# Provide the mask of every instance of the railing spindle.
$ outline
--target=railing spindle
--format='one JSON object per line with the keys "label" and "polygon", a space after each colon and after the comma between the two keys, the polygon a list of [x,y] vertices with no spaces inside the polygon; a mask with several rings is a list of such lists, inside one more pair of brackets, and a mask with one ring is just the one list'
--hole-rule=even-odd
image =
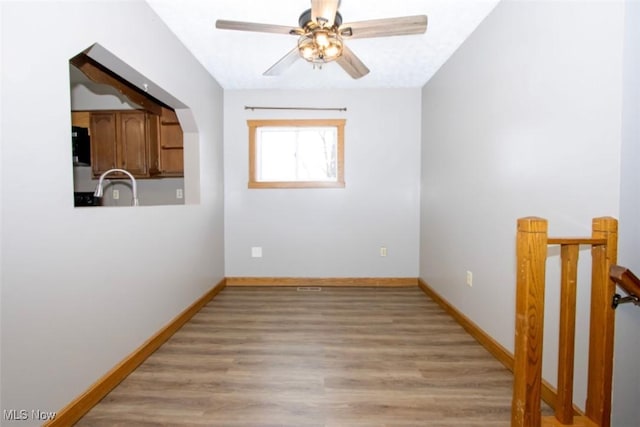
{"label": "railing spindle", "polygon": [[558,396],[555,411],[556,418],[563,424],[572,425],[574,420],[573,399],[574,360],[575,348],[575,328],[577,281],[577,270],[579,251],[579,244],[562,244],[561,249],[561,285],[560,308],[559,348],[558,367]]}

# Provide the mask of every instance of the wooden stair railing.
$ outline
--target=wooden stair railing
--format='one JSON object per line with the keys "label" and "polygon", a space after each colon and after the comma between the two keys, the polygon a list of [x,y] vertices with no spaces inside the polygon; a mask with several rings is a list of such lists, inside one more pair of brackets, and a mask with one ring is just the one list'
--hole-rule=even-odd
{"label": "wooden stair railing", "polygon": [[[511,427],[573,426],[610,427],[612,374],[613,366],[614,310],[612,306],[612,299],[615,292],[615,283],[609,276],[610,269],[617,261],[617,220],[609,217],[595,218],[592,223],[592,236],[583,238],[549,238],[547,234],[547,220],[535,217],[518,219],[517,250],[516,329],[515,340],[514,383]],[[561,245],[561,273],[558,378],[558,394],[554,417],[541,417],[542,353],[544,318],[545,270],[548,245]],[[574,347],[578,255],[580,245],[591,245],[592,271],[588,378],[585,416],[574,417],[573,401]]]}
{"label": "wooden stair railing", "polygon": [[625,267],[615,265],[611,267],[610,274],[611,279],[621,288],[624,290],[627,296],[623,297],[616,293],[613,298],[612,305],[615,310],[619,304],[632,303],[637,306],[640,306],[640,279]]}

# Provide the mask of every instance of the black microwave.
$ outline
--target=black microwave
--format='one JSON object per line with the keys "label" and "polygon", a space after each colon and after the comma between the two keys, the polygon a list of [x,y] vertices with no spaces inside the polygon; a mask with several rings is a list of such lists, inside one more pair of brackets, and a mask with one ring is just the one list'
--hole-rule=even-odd
{"label": "black microwave", "polygon": [[76,126],[72,126],[72,146],[73,164],[79,166],[89,166],[91,162],[90,140],[89,131],[90,129]]}

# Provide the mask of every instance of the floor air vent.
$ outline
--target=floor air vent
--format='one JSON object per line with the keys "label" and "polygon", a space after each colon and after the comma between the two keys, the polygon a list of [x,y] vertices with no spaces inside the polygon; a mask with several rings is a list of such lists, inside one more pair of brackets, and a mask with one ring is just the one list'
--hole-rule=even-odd
{"label": "floor air vent", "polygon": [[297,287],[297,291],[302,292],[319,292],[323,289],[320,287]]}

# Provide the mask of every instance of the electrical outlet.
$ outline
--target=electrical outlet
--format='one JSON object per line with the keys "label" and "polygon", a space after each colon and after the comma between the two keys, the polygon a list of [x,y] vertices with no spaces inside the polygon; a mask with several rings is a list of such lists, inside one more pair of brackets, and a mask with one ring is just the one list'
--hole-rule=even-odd
{"label": "electrical outlet", "polygon": [[466,274],[466,282],[469,287],[472,287],[473,285],[473,275],[471,271],[467,271]]}
{"label": "electrical outlet", "polygon": [[117,189],[113,189],[112,194],[112,196],[114,200],[118,200],[119,198],[119,190]]}
{"label": "electrical outlet", "polygon": [[380,247],[380,256],[382,257],[386,257],[387,255],[387,248],[385,247]]}
{"label": "electrical outlet", "polygon": [[262,256],[262,247],[252,247],[251,250],[251,254],[252,258],[261,258]]}
{"label": "electrical outlet", "polygon": [[176,199],[183,199],[183,189],[176,189]]}

